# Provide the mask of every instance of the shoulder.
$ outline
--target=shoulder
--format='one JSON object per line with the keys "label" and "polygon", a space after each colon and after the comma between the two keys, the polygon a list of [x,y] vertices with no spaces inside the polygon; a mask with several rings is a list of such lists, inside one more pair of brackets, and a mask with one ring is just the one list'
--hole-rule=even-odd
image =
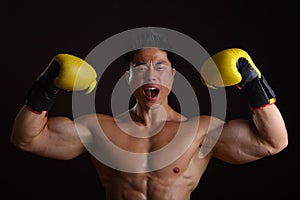
{"label": "shoulder", "polygon": [[226,122],[218,118],[217,117],[204,115],[205,116],[200,116],[198,117],[199,121],[198,132],[200,138],[201,136],[201,141],[199,147],[200,147],[199,151],[199,155],[202,159],[208,155],[213,155],[209,153],[211,153],[221,134],[224,126]]}
{"label": "shoulder", "polygon": [[79,117],[74,120],[75,122],[86,127],[91,127],[95,125],[105,121],[113,121],[113,117],[108,115],[102,114],[98,114],[94,113],[96,114],[89,114],[83,115]]}
{"label": "shoulder", "polygon": [[202,129],[212,130],[217,129],[224,126],[223,125],[226,123],[224,121],[216,117],[207,115],[202,115],[195,117],[184,120],[187,122],[193,122],[197,121],[198,123],[199,128]]}

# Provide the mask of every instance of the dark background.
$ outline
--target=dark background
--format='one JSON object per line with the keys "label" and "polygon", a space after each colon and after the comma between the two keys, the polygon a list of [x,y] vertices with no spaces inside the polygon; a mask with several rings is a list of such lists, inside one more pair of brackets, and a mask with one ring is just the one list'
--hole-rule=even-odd
{"label": "dark background", "polygon": [[[155,0],[151,1],[129,1],[112,0],[108,1],[31,1],[5,1],[1,6],[2,64],[1,83],[2,87],[1,136],[1,148],[2,158],[1,165],[2,195],[6,194],[13,198],[22,195],[29,198],[59,197],[63,196],[99,199],[104,198],[104,193],[96,174],[87,155],[83,155],[73,160],[67,161],[60,161],[44,158],[23,152],[11,145],[9,140],[14,118],[24,103],[24,97],[32,83],[43,70],[53,56],[58,53],[64,52],[73,54],[83,58],[96,46],[106,39],[116,34],[129,29],[148,26],[164,27],[184,33],[194,39],[200,44],[211,54],[228,47],[240,47],[247,50],[270,84],[277,94],[277,105],[281,111],[286,123],[289,134],[289,146],[278,154],[243,166],[234,166],[216,160],[212,161],[192,195],[192,199],[216,199],[222,197],[232,199],[257,198],[265,195],[268,199],[279,197],[290,199],[292,195],[297,195],[299,150],[297,146],[299,137],[296,128],[296,109],[298,108],[297,89],[299,49],[297,7],[289,1],[283,1],[276,3],[272,1],[173,1],[167,2]],[[238,117],[248,117],[248,109],[243,96],[238,90],[228,89],[228,119]],[[61,93],[51,111],[51,115],[60,115],[71,116],[71,94]]]}

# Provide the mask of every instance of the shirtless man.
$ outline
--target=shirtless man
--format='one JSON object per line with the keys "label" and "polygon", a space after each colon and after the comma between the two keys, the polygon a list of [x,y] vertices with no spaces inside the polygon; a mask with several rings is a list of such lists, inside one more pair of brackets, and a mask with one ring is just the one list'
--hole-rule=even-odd
{"label": "shirtless man", "polygon": [[[239,85],[248,96],[253,114],[251,120],[235,119],[227,122],[212,116],[200,116],[189,119],[172,109],[168,103],[168,96],[171,90],[176,72],[172,65],[167,52],[158,48],[144,48],[134,52],[130,64],[130,68],[126,73],[127,80],[136,100],[136,105],[129,110],[130,117],[121,114],[118,118],[96,113],[98,124],[93,123],[93,115],[84,115],[75,120],[64,117],[48,117],[48,112],[54,97],[59,90],[70,90],[62,79],[69,81],[68,73],[64,74],[54,69],[60,67],[67,71],[67,67],[61,60],[74,58],[63,57],[55,60],[32,88],[26,98],[26,102],[16,117],[11,138],[12,143],[21,149],[42,156],[63,160],[72,159],[83,153],[88,152],[82,139],[97,135],[102,130],[113,144],[129,152],[142,153],[148,153],[159,149],[171,142],[179,130],[184,133],[180,137],[183,144],[188,140],[192,141],[188,147],[178,159],[163,168],[156,168],[160,160],[146,158],[143,163],[126,162],[126,158],[114,162],[116,166],[129,165],[138,170],[140,167],[150,169],[136,173],[116,169],[107,165],[91,155],[95,167],[106,192],[107,200],[133,199],[172,200],[189,200],[192,192],[197,185],[211,158],[216,158],[228,163],[239,164],[250,162],[278,153],[286,147],[288,143],[287,131],[281,114],[275,104],[275,95],[269,87],[261,87],[267,84],[264,78],[260,76],[256,67],[248,59],[236,59],[230,50],[224,50],[225,60],[236,61],[225,73],[232,76],[239,72],[242,76],[242,80]],[[199,156],[199,150],[205,141],[211,140],[216,142],[205,156]],[[127,134],[126,131],[136,135],[151,135],[158,127],[159,131],[151,137],[140,138]],[[215,139],[214,132],[222,131],[219,137]],[[218,66],[223,64],[218,63],[219,57],[214,57]],[[85,79],[81,82],[92,81],[93,77],[89,81]],[[127,127],[125,132],[121,127]],[[59,73],[60,78],[55,80]],[[97,128],[101,124],[101,129]],[[169,155],[164,155],[166,159]]]}

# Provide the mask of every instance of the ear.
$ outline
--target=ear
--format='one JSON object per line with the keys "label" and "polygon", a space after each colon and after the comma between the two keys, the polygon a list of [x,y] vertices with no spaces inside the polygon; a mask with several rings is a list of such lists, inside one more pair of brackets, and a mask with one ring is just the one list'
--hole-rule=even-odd
{"label": "ear", "polygon": [[173,77],[174,77],[176,73],[176,69],[174,68],[172,68],[172,73]]}
{"label": "ear", "polygon": [[129,82],[130,72],[127,70],[126,69],[125,76],[127,84],[129,84]]}

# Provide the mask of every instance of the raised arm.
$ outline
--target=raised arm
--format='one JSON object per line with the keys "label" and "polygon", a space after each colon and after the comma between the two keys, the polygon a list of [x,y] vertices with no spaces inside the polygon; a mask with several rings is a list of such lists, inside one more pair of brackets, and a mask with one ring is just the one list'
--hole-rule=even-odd
{"label": "raised arm", "polygon": [[49,65],[34,83],[26,97],[26,102],[17,115],[14,122],[11,137],[11,142],[22,150],[46,157],[58,159],[72,159],[85,151],[84,147],[81,142],[76,130],[79,128],[80,130],[88,132],[88,129],[84,126],[80,124],[76,124],[76,127],[74,121],[65,117],[54,117],[48,118],[48,112],[58,92],[62,90],[69,91],[83,90],[88,89],[86,93],[91,92],[96,84],[95,83],[96,73],[92,67],[82,60],[74,56],[66,54],[59,54],[51,60]]}
{"label": "raised arm", "polygon": [[[237,164],[245,163],[278,153],[288,145],[288,139],[287,132],[284,121],[280,112],[275,104],[276,98],[275,94],[264,77],[255,65],[248,54],[240,49],[235,48],[222,51],[214,55],[211,60],[204,64],[202,70],[203,82],[210,86],[219,87],[235,85],[247,94],[252,112],[252,119],[246,120],[238,119],[232,120],[226,123],[219,121],[215,118],[216,123],[211,132],[207,134],[207,140],[217,140],[216,144],[213,149],[213,156],[226,162]],[[217,139],[214,132],[223,130]],[[213,75],[213,70],[215,74],[218,70],[220,75]]]}

